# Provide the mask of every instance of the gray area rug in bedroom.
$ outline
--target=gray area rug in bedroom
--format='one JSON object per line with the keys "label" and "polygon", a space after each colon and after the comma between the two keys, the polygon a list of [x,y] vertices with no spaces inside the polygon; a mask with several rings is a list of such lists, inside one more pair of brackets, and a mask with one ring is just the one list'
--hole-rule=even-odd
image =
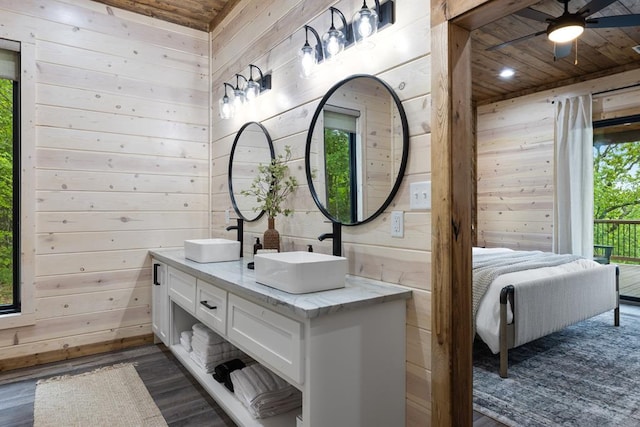
{"label": "gray area rug in bedroom", "polygon": [[491,353],[487,346],[477,337],[474,343],[474,409],[503,423],[512,426],[578,426],[582,427],[623,426],[640,426],[640,311],[636,309],[621,313],[621,327],[613,327],[613,313],[605,313],[510,351],[509,356],[509,378],[503,379],[498,375],[499,357]]}

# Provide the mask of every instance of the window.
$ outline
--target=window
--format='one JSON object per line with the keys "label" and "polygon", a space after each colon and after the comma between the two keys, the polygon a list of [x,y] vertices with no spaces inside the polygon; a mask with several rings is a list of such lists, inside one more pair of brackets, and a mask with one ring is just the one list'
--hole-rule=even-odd
{"label": "window", "polygon": [[359,112],[355,110],[331,106],[325,106],[324,115],[325,179],[327,199],[327,209],[338,220],[343,223],[353,223],[362,218],[361,187],[362,183],[357,179],[361,174],[360,148],[357,136],[357,131]]}
{"label": "window", "polygon": [[20,82],[19,43],[0,39],[0,314],[17,313],[21,311],[20,272],[20,136]]}
{"label": "window", "polygon": [[640,187],[638,183],[640,179],[640,115],[594,121],[594,240],[595,248],[611,255],[611,261],[616,263],[620,269],[620,298],[640,302],[640,281],[636,278],[640,272]]}

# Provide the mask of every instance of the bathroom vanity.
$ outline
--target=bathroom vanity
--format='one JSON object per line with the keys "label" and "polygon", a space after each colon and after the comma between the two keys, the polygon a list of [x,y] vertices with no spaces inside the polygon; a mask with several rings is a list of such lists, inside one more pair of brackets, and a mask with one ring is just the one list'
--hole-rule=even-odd
{"label": "bathroom vanity", "polygon": [[[248,270],[244,260],[202,264],[185,259],[183,249],[150,250],[154,275],[152,321],[154,332],[239,426],[307,427],[364,426],[371,427],[405,426],[405,331],[406,299],[411,298],[411,291],[401,287],[363,278],[347,275],[345,288],[305,294],[291,294],[257,283],[253,270]],[[191,361],[188,354],[180,344],[180,332],[190,329],[195,322],[201,322],[287,381],[302,392],[303,406],[289,413],[262,419],[254,419],[235,396]]]}

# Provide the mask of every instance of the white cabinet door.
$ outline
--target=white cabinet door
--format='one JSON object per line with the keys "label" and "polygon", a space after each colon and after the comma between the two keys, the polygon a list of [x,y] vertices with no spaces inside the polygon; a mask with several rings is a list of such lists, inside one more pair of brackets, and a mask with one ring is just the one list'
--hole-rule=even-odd
{"label": "white cabinet door", "polygon": [[154,333],[165,345],[169,345],[169,303],[167,277],[167,265],[152,258],[152,329]]}
{"label": "white cabinet door", "polygon": [[243,349],[280,375],[301,385],[304,381],[304,351],[303,324],[259,305],[255,304],[233,294],[228,295],[228,310],[227,333],[229,340]]}

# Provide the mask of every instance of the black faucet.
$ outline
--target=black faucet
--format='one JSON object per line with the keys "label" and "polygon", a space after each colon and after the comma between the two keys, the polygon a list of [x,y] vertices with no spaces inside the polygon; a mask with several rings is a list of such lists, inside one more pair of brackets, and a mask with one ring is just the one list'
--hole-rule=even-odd
{"label": "black faucet", "polygon": [[341,256],[341,248],[342,244],[341,239],[341,228],[342,224],[336,221],[332,221],[332,233],[324,233],[319,236],[318,240],[322,241],[328,238],[332,238],[333,254],[335,256]]}
{"label": "black faucet", "polygon": [[242,218],[237,218],[237,225],[233,225],[226,227],[227,232],[228,231],[233,230],[237,230],[237,239],[240,243],[240,257],[243,257],[243,222],[244,222]]}

